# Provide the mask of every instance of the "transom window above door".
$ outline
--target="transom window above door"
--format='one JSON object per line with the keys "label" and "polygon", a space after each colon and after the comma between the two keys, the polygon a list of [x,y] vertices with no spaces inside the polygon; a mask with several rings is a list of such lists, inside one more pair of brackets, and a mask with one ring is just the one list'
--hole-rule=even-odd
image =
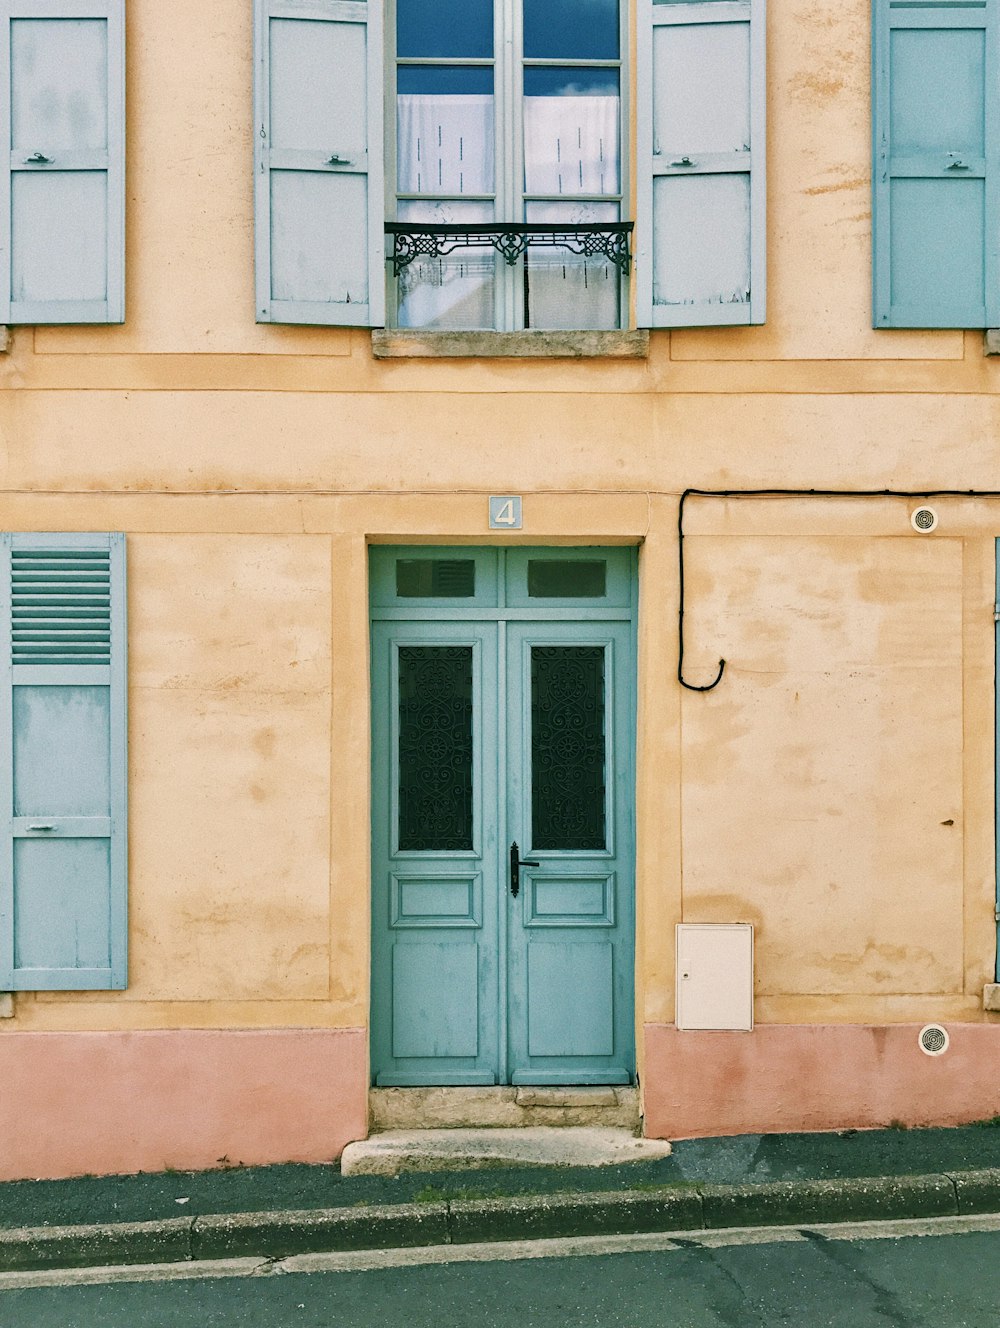
{"label": "transom window above door", "polygon": [[394,150],[387,153],[393,215],[387,228],[394,239],[391,300],[397,326],[448,329],[611,329],[621,327],[631,227],[624,217],[623,33],[620,0],[465,0],[395,0],[391,62]]}

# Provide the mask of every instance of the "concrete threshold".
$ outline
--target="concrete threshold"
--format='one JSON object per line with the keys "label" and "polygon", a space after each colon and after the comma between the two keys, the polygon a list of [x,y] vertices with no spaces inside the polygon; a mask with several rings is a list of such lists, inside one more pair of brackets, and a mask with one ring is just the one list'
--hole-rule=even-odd
{"label": "concrete threshold", "polygon": [[459,1171],[513,1166],[524,1167],[601,1167],[659,1160],[671,1154],[671,1144],[664,1140],[638,1138],[626,1129],[538,1126],[517,1128],[461,1128],[388,1131],[348,1145],[341,1158],[342,1174],[391,1176],[407,1172]]}
{"label": "concrete threshold", "polygon": [[631,1086],[535,1087],[493,1086],[469,1087],[373,1088],[369,1096],[372,1132],[442,1128],[511,1128],[540,1126],[615,1127],[639,1133],[640,1109],[638,1090]]}

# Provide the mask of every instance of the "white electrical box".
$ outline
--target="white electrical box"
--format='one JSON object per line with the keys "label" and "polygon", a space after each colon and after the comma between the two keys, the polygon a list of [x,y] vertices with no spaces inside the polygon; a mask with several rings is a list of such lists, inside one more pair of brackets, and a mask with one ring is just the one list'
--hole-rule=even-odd
{"label": "white electrical box", "polygon": [[676,1024],[679,1030],[727,1030],[750,1031],[753,1026],[753,927],[749,924],[678,924],[676,930]]}

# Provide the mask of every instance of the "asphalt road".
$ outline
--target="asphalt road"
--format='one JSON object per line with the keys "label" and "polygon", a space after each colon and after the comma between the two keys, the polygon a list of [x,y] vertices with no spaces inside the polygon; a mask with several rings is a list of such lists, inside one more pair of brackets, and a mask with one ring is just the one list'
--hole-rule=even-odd
{"label": "asphalt road", "polygon": [[[1000,1218],[922,1221],[885,1226],[875,1239],[847,1227],[779,1234],[765,1230],[707,1234],[689,1241],[663,1237],[624,1237],[518,1247],[477,1247],[473,1251],[391,1252],[381,1261],[406,1260],[399,1266],[358,1268],[368,1256],[307,1256],[286,1263],[287,1272],[84,1285],[57,1274],[67,1284],[0,1289],[0,1323],[5,1328],[356,1328],[703,1328],[996,1328],[1000,1321]],[[299,1272],[305,1258],[327,1271]],[[421,1262],[473,1257],[477,1262]],[[555,1248],[556,1257],[536,1257]],[[328,1270],[335,1257],[340,1271]]]}

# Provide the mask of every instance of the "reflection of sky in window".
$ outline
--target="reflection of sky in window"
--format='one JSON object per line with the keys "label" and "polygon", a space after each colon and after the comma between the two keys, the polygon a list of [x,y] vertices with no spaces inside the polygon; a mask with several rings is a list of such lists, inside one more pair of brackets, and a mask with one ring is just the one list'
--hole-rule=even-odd
{"label": "reflection of sky in window", "polygon": [[619,59],[619,0],[523,0],[524,42],[524,57],[529,58],[568,59]]}
{"label": "reflection of sky in window", "polygon": [[397,55],[403,58],[493,58],[493,0],[397,0]]}
{"label": "reflection of sky in window", "polygon": [[479,94],[493,95],[493,69],[488,67],[422,66],[404,66],[397,69],[397,91],[399,95],[420,94],[474,95]]}
{"label": "reflection of sky in window", "polygon": [[595,70],[563,68],[526,67],[524,71],[524,96],[543,97],[592,96],[617,97],[619,92],[619,78],[617,70]]}

